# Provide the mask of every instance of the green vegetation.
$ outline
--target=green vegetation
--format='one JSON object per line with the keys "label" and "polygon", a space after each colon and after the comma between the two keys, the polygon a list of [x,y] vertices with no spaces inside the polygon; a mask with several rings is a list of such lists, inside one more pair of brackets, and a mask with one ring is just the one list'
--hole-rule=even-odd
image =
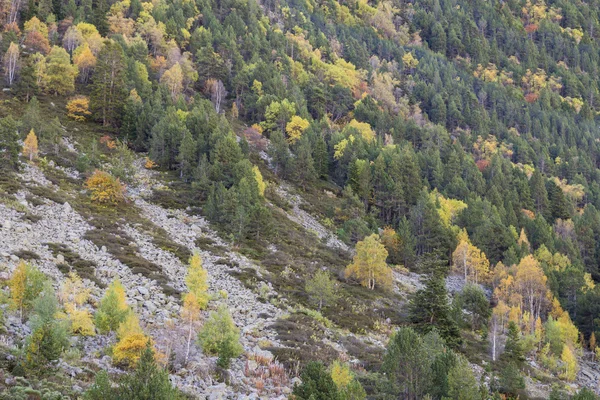
{"label": "green vegetation", "polygon": [[[272,305],[289,305],[290,315],[272,325],[284,347],[271,349],[289,371],[303,366],[307,382],[293,390],[298,398],[352,398],[363,395],[355,384],[362,379],[369,394],[409,398],[477,398],[480,390],[466,363],[487,360],[492,392],[522,397],[525,374],[535,359],[539,374],[570,382],[576,380],[581,357],[593,357],[600,328],[600,143],[597,126],[600,121],[600,0],[531,0],[299,1],[212,0],[98,1],[3,1],[0,49],[5,86],[0,98],[0,203],[34,226],[41,219],[20,202],[19,189],[28,190],[27,201],[40,207],[46,200],[69,205],[93,227],[83,236],[136,273],[157,282],[165,294],[179,298],[178,282],[172,282],[159,264],[144,258],[124,227],[130,225],[150,236],[153,244],[187,263],[193,253],[147,219],[126,196],[126,185],[134,183],[136,152],[144,153],[146,169],[157,169],[163,184],[147,200],[204,216],[232,248],[197,238],[196,246],[220,256],[222,266],[237,266],[227,255],[234,250],[254,260],[259,268],[228,271]],[[29,369],[57,359],[65,346],[61,325],[53,321],[60,308],[45,288],[47,278],[33,266],[40,256],[25,249],[13,253],[22,260],[8,282],[10,311],[31,317],[32,333],[24,346]],[[218,366],[225,370],[242,352],[237,327],[225,307],[212,313],[197,337],[205,353],[219,355]],[[100,334],[115,331],[130,317],[123,290],[113,282],[98,305],[95,321]],[[330,334],[366,366],[352,383],[333,380],[325,367],[339,356],[323,337]],[[208,300],[206,275],[196,258],[196,273],[188,275],[186,312],[190,334]],[[53,255],[65,257],[58,269],[65,275],[71,271],[103,288],[95,273],[97,266],[61,243],[46,243]],[[21,181],[17,173],[26,162],[36,164],[54,185],[52,189]],[[140,345],[150,341],[137,325],[119,349],[137,362]],[[422,274],[423,283],[410,297],[396,284],[411,272]],[[289,220],[299,207],[323,223],[324,231],[311,220],[308,230]],[[445,283],[450,274],[468,284],[450,297]],[[98,376],[98,398],[111,391],[107,376]],[[157,392],[169,394],[161,371]],[[327,245],[336,238],[354,252]],[[385,357],[374,343],[382,343],[390,339]],[[65,167],[79,171],[79,179],[67,174]],[[277,295],[269,296],[260,287],[271,287]],[[144,353],[144,367],[156,372]],[[22,390],[39,391],[25,381]],[[406,369],[419,378],[406,380]]]}

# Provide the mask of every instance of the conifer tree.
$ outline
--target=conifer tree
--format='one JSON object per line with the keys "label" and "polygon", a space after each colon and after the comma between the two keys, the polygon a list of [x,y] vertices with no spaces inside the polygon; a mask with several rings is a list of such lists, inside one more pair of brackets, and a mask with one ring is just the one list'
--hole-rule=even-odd
{"label": "conifer tree", "polygon": [[417,329],[422,332],[429,332],[431,329],[436,328],[449,346],[453,347],[457,346],[462,342],[457,324],[450,316],[451,314],[445,282],[443,275],[439,273],[433,273],[427,280],[423,289],[418,290],[410,301],[409,310],[411,322],[416,325]]}
{"label": "conifer tree", "polygon": [[90,98],[90,105],[93,111],[99,119],[101,119],[104,126],[113,125],[118,125],[121,119],[122,109],[127,96],[125,81],[125,56],[122,48],[118,43],[111,40],[107,40],[98,55],[95,69],[92,78],[93,82],[92,91]]}
{"label": "conifer tree", "polygon": [[10,116],[4,118],[0,118],[0,149],[5,150],[0,153],[0,160],[2,160],[2,164],[0,165],[0,169],[6,168],[11,169],[17,169],[19,161],[18,160],[18,156],[20,148],[18,141],[19,139],[17,122]]}

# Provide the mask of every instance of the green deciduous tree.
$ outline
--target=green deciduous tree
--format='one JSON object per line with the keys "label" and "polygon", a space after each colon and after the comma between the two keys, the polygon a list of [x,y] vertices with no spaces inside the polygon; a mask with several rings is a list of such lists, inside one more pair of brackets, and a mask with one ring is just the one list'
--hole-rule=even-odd
{"label": "green deciduous tree", "polygon": [[318,270],[311,279],[306,282],[305,289],[310,298],[310,301],[317,304],[320,311],[323,305],[331,305],[337,299],[336,288],[336,284],[327,271]]}

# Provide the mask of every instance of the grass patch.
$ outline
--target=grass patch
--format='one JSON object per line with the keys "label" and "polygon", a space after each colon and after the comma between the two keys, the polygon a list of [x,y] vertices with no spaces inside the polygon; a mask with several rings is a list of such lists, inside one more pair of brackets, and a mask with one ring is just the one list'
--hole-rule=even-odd
{"label": "grass patch", "polygon": [[[68,200],[68,195],[62,191],[57,191],[49,187],[36,186],[32,185],[27,185],[27,188],[30,193],[35,196],[34,199],[44,198],[59,204],[64,204]],[[41,204],[34,204],[32,201],[32,204],[37,205]]]}
{"label": "grass patch", "polygon": [[40,256],[34,252],[27,250],[22,249],[15,252],[13,254],[21,259],[28,261],[35,260],[40,260]]}
{"label": "grass patch", "polygon": [[278,332],[277,338],[284,347],[271,347],[267,348],[280,361],[289,369],[302,368],[307,362],[316,360],[321,361],[328,365],[339,356],[337,351],[330,346],[324,343],[321,339],[325,334],[325,329],[321,324],[305,314],[297,313],[284,319],[280,319],[270,326]]}
{"label": "grass patch", "polygon": [[95,275],[95,270],[97,266],[95,262],[83,259],[66,245],[59,243],[45,243],[45,244],[56,258],[59,254],[64,257],[65,263],[58,264],[57,268],[65,275],[72,271],[76,272],[81,277],[89,280],[93,282],[99,287],[104,288],[106,285],[101,282]]}

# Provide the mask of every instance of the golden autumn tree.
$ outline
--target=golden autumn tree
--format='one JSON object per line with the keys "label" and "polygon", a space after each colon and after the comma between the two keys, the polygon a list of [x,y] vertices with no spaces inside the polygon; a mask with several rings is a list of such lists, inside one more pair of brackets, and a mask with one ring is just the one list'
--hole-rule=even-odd
{"label": "golden autumn tree", "polygon": [[87,180],[85,185],[87,189],[91,191],[91,199],[99,203],[111,203],[113,204],[121,202],[125,200],[125,186],[119,179],[104,171],[96,170]]}
{"label": "golden autumn tree", "polygon": [[206,308],[209,302],[208,287],[208,274],[202,265],[202,260],[198,251],[195,251],[189,261],[189,265],[185,281],[188,292],[183,299],[183,306],[181,312],[182,319],[186,322],[188,329],[188,334],[186,346],[185,363],[188,360],[191,342],[194,335],[194,331],[200,318],[200,311]]}
{"label": "golden autumn tree", "polygon": [[301,137],[304,131],[309,127],[310,123],[306,120],[300,117],[295,115],[291,119],[286,126],[286,132],[288,136],[288,143],[292,144],[296,143]]}
{"label": "golden autumn tree", "polygon": [[38,145],[38,139],[33,129],[31,129],[24,142],[22,151],[24,156],[29,158],[29,161],[32,162],[33,160],[38,158],[38,152],[39,154]]}
{"label": "golden autumn tree", "polygon": [[375,138],[375,133],[372,128],[368,123],[364,122],[360,122],[355,119],[353,119],[346,125],[345,129],[354,129],[360,133],[364,140],[368,142],[372,142]]}
{"label": "golden autumn tree", "polygon": [[195,251],[193,255],[190,259],[187,273],[185,280],[186,285],[189,292],[194,294],[200,308],[203,309],[208,305],[209,298],[208,291],[208,274],[202,265],[202,259],[199,252]]}
{"label": "golden autumn tree", "polygon": [[563,363],[563,369],[561,375],[561,377],[569,381],[574,381],[579,370],[579,365],[578,367],[577,359],[572,350],[567,344],[563,345],[563,350],[561,356],[561,360]]}
{"label": "golden autumn tree", "polygon": [[66,106],[67,112],[67,116],[75,120],[81,122],[85,121],[87,117],[91,115],[91,113],[89,110],[89,98],[85,96],[76,96],[68,102]]}
{"label": "golden autumn tree", "polygon": [[264,195],[266,188],[266,183],[265,183],[262,175],[258,167],[257,166],[253,166],[253,172],[258,186],[259,194],[264,197]]}
{"label": "golden autumn tree", "polygon": [[388,253],[377,234],[373,234],[358,242],[356,246],[356,254],[353,259],[353,263],[347,266],[345,272],[346,278],[351,277],[359,280],[362,285],[372,290],[375,288],[376,283],[385,288],[391,288],[393,280],[391,268],[387,265],[386,261]]}
{"label": "golden autumn tree", "polygon": [[188,330],[185,358],[184,364],[186,364],[189,356],[191,342],[194,335],[194,330],[200,319],[200,313],[201,309],[197,298],[195,294],[189,291],[183,298],[183,306],[181,309],[181,316],[183,321],[187,324]]}
{"label": "golden autumn tree", "polygon": [[22,321],[24,311],[31,309],[34,301],[42,291],[46,280],[45,275],[34,266],[22,260],[21,260],[8,281],[8,286],[10,291],[9,298],[11,309],[18,310]]}
{"label": "golden autumn tree", "polygon": [[64,281],[59,292],[59,298],[64,307],[71,325],[71,329],[73,333],[85,336],[91,336],[95,335],[95,328],[90,311],[82,306],[88,301],[90,294],[90,289],[86,288],[82,280],[75,272],[71,272]]}
{"label": "golden autumn tree", "polygon": [[129,311],[117,330],[118,343],[113,347],[113,361],[117,364],[125,364],[130,367],[136,366],[143,350],[151,343],[151,339],[143,331],[140,325],[138,317],[133,311]]}
{"label": "golden autumn tree", "polygon": [[514,287],[517,293],[522,297],[523,301],[524,309],[532,315],[531,322],[533,325],[531,331],[535,329],[535,321],[540,314],[542,309],[547,305],[548,299],[548,289],[546,285],[547,278],[537,260],[532,255],[528,255],[521,260],[516,269],[514,280]]}
{"label": "golden autumn tree", "polygon": [[19,66],[19,47],[15,42],[11,42],[9,47],[4,55],[3,60],[3,65],[5,73],[6,82],[10,87],[15,82],[18,68]]}
{"label": "golden autumn tree", "polygon": [[487,281],[490,275],[489,262],[485,254],[475,246],[471,244],[467,237],[460,241],[452,255],[454,270],[463,274],[466,282],[471,282],[478,283],[481,281]]}
{"label": "golden autumn tree", "polygon": [[160,82],[166,86],[174,100],[178,97],[183,88],[183,74],[181,66],[178,62],[176,64],[166,71],[165,71],[160,80]]}
{"label": "golden autumn tree", "polygon": [[95,56],[92,52],[89,44],[85,43],[78,47],[75,51],[73,58],[73,62],[77,67],[79,71],[79,77],[82,83],[87,83],[91,71],[96,64],[97,60]]}

